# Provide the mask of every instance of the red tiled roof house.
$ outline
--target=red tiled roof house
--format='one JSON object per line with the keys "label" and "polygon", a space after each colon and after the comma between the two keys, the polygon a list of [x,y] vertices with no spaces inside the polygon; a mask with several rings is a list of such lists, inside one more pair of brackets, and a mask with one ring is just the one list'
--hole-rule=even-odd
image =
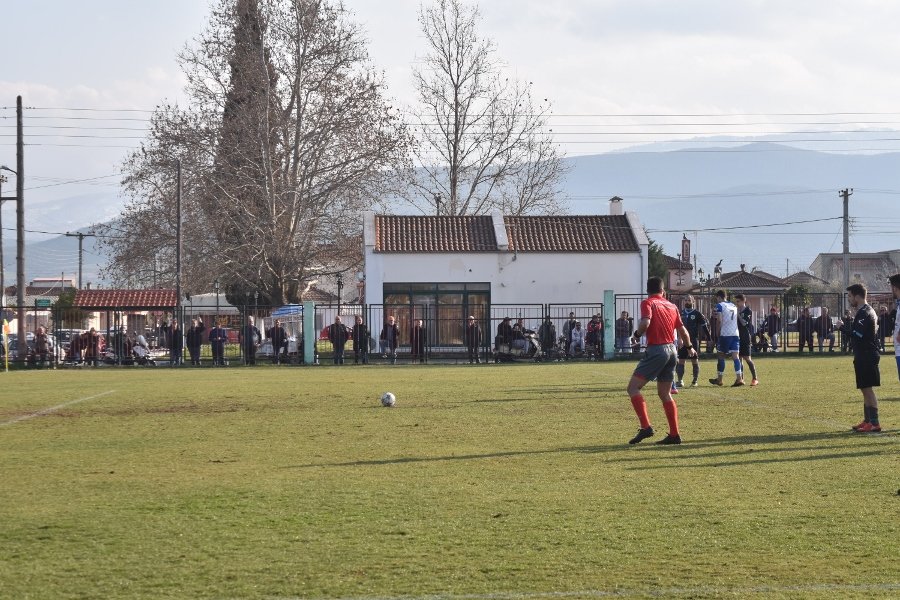
{"label": "red tiled roof house", "polygon": [[505,216],[498,214],[479,216],[413,216],[364,214],[365,302],[369,304],[419,303],[457,308],[460,315],[473,304],[603,303],[605,289],[623,293],[638,293],[644,289],[647,276],[648,240],[636,213],[622,211],[620,198],[610,201],[610,214],[577,216]]}

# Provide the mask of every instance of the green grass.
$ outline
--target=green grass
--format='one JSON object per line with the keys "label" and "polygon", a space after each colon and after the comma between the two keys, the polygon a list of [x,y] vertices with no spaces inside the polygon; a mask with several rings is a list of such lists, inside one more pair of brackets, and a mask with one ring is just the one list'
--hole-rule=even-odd
{"label": "green grass", "polygon": [[[881,415],[888,432],[877,436],[847,433],[863,412],[847,357],[757,359],[762,385],[755,389],[690,388],[678,396],[684,443],[681,447],[627,446],[638,425],[623,389],[633,365],[624,362],[538,365],[184,369],[113,369],[14,372],[0,377],[0,598],[364,598],[433,595],[464,598],[743,597],[771,598],[896,597],[900,594],[900,435],[900,388],[890,359],[882,363]],[[657,400],[650,399],[650,415],[661,437],[666,422]],[[397,408],[382,409],[377,400],[385,389],[397,394]],[[41,416],[11,422],[43,409],[88,397]],[[701,377],[709,377],[713,363],[704,360]]]}

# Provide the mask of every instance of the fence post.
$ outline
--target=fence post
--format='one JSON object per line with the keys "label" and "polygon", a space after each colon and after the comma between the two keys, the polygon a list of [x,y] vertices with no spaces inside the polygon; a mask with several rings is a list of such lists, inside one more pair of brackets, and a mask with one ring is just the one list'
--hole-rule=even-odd
{"label": "fence post", "polygon": [[315,356],[315,346],[318,334],[315,324],[315,303],[311,302],[303,302],[303,364],[309,365],[314,364]]}
{"label": "fence post", "polygon": [[[605,334],[603,337],[603,358],[605,359],[613,357],[615,353],[615,323],[616,313],[615,290],[604,290],[603,325],[603,330]],[[612,331],[612,335],[608,334]]]}

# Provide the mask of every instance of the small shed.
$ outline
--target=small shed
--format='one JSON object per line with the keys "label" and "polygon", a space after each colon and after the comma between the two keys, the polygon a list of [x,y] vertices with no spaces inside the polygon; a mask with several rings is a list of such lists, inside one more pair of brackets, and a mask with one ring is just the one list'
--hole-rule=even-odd
{"label": "small shed", "polygon": [[76,291],[73,306],[84,311],[105,313],[105,321],[101,318],[100,329],[105,331],[118,330],[121,325],[127,325],[130,330],[141,330],[154,327],[158,317],[162,317],[164,313],[173,313],[177,305],[176,291],[172,289],[86,289]]}

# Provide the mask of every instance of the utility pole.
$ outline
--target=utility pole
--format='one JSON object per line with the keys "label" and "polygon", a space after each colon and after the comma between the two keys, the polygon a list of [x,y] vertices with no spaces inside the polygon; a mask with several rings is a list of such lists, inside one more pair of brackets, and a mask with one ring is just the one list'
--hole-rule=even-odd
{"label": "utility pole", "polygon": [[0,313],[5,309],[5,302],[6,298],[5,293],[5,270],[2,237],[2,207],[3,201],[15,199],[13,197],[5,198],[2,195],[2,184],[7,182],[8,178],[0,174]]}
{"label": "utility pole", "polygon": [[83,241],[84,237],[97,237],[93,234],[86,234],[81,232],[71,233],[66,232],[65,237],[77,237],[79,242],[78,257],[78,288],[82,289],[83,262]]}
{"label": "utility pole", "polygon": [[[849,196],[853,194],[853,188],[846,188],[838,193],[843,198],[843,286],[845,289],[850,285],[849,280],[849,256],[850,252],[849,245]],[[844,296],[843,307],[846,311],[847,305],[846,294]]]}
{"label": "utility pole", "polygon": [[24,154],[22,97],[17,95],[17,170],[16,174],[17,186],[16,206],[17,222],[17,300],[18,308],[17,331],[18,337],[17,342],[18,358],[24,362],[27,350],[26,341],[25,296],[25,269],[24,230],[25,226],[24,219]]}
{"label": "utility pole", "polygon": [[176,297],[177,295],[176,314],[180,324],[183,321],[182,316],[181,279],[182,232],[182,212],[181,208],[182,192],[182,172],[180,159],[176,160],[177,176],[176,201],[176,210],[177,214],[176,227]]}

